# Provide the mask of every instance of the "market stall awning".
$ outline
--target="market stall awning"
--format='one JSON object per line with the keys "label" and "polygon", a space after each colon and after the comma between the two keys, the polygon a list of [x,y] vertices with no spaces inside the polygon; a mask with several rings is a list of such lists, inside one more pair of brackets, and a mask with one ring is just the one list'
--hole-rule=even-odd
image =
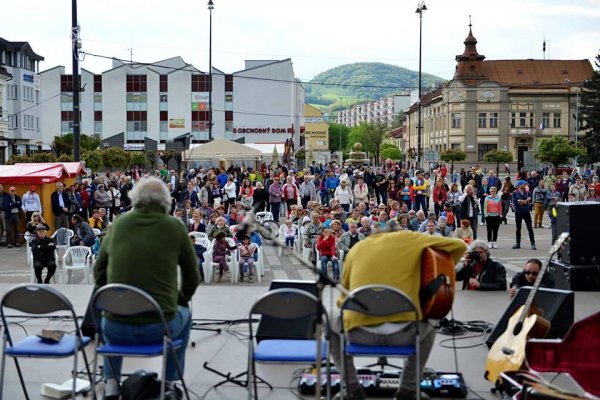
{"label": "market stall awning", "polygon": [[69,177],[68,172],[62,164],[44,164],[31,164],[9,165],[0,166],[0,183],[7,184],[37,185],[56,182]]}
{"label": "market stall awning", "polygon": [[21,166],[35,166],[39,167],[44,168],[56,165],[62,165],[65,169],[69,177],[75,177],[79,175],[83,172],[85,172],[85,168],[81,162],[57,162],[53,163],[18,163],[14,165]]}
{"label": "market stall awning", "polygon": [[249,159],[256,160],[261,159],[262,155],[261,151],[249,147],[242,144],[225,139],[216,139],[212,141],[183,152],[183,160],[188,161],[209,160],[213,159],[220,160],[245,160]]}

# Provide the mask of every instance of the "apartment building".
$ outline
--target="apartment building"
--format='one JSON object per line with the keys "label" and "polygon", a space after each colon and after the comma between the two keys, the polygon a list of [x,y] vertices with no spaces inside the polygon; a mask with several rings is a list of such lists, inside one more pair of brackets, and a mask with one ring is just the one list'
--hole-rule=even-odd
{"label": "apartment building", "polygon": [[404,111],[410,107],[410,95],[406,95],[395,95],[365,103],[354,105],[347,109],[342,110],[337,113],[336,119],[336,123],[345,125],[350,127],[358,125],[363,122],[370,123],[381,123],[387,126],[391,126],[395,118],[399,113]]}

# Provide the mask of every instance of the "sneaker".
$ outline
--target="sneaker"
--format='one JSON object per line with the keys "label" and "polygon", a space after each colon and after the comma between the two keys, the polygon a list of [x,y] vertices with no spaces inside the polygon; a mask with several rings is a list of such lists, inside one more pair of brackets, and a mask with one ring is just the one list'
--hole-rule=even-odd
{"label": "sneaker", "polygon": [[165,394],[164,399],[167,400],[179,400],[183,399],[183,392],[176,384],[172,382],[166,381],[165,384]]}
{"label": "sneaker", "polygon": [[492,242],[492,248],[497,249],[498,247],[497,246],[497,242],[493,241],[495,242]]}
{"label": "sneaker", "polygon": [[535,243],[531,243],[531,250],[537,250]]}
{"label": "sneaker", "polygon": [[489,248],[493,248],[493,242],[488,241],[487,244],[487,245]]}
{"label": "sneaker", "polygon": [[14,246],[12,244],[8,244],[7,247],[7,248],[11,248]]}
{"label": "sneaker", "polygon": [[486,225],[482,222],[480,222],[480,226]]}
{"label": "sneaker", "polygon": [[249,283],[253,283],[253,278],[250,274],[249,279]]}
{"label": "sneaker", "polygon": [[512,247],[512,249],[520,249],[520,245],[519,243],[515,243]]}

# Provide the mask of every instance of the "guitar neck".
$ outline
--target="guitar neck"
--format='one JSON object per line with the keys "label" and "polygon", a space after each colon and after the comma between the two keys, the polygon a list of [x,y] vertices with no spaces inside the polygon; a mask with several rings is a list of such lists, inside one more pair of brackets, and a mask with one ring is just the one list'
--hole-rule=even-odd
{"label": "guitar neck", "polygon": [[551,248],[549,252],[546,260],[543,264],[528,296],[525,302],[520,316],[519,317],[519,323],[523,323],[528,314],[530,308],[532,304],[538,289],[541,284],[544,275],[553,257],[560,249],[564,243],[569,237],[569,233],[566,232],[561,234]]}

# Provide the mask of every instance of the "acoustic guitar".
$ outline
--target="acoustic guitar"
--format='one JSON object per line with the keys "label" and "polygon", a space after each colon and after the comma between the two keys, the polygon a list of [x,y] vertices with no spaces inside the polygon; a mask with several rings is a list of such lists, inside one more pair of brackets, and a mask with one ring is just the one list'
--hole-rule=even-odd
{"label": "acoustic guitar", "polygon": [[437,319],[441,319],[445,317],[451,309],[453,302],[455,290],[455,265],[451,255],[443,251],[427,248],[422,252],[421,271],[421,282],[420,299],[423,318]]}
{"label": "acoustic guitar", "polygon": [[534,298],[549,264],[552,258],[569,238],[569,233],[566,232],[561,234],[551,248],[546,262],[542,267],[524,305],[519,307],[508,321],[507,328],[505,332],[496,340],[490,349],[486,363],[486,370],[484,377],[489,381],[496,384],[500,381],[500,373],[520,369],[525,359],[525,346],[528,338],[533,337],[541,338],[547,334],[550,326],[549,322],[541,317],[543,311],[531,312]]}

